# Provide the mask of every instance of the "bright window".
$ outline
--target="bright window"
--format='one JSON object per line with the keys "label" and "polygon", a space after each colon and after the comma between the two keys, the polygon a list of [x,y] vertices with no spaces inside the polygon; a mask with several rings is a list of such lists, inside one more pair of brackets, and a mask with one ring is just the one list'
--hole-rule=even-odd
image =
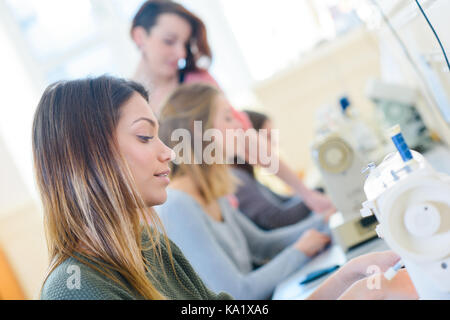
{"label": "bright window", "polygon": [[361,24],[361,15],[367,12],[367,2],[356,0],[280,0],[276,1],[270,0],[220,0],[227,18],[248,65],[252,76],[256,81],[266,79],[300,59],[301,55],[312,48],[321,41],[333,39],[340,34],[344,33]]}
{"label": "bright window", "polygon": [[261,80],[269,77],[279,70],[284,68],[299,58],[301,52],[313,46],[320,38],[319,30],[306,1],[279,0],[275,2],[271,0],[221,0],[224,11],[245,58],[254,79]]}

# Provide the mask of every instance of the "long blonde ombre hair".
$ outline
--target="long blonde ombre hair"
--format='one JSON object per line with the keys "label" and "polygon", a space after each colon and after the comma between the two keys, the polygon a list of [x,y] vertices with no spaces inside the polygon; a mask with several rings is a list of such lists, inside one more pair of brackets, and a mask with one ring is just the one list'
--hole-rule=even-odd
{"label": "long blonde ombre hair", "polygon": [[[216,113],[216,109],[215,99],[222,93],[216,88],[206,84],[197,83],[195,84],[185,84],[180,86],[171,94],[162,107],[160,117],[160,138],[166,145],[173,149],[179,141],[172,141],[171,136],[173,131],[177,129],[183,129],[188,130],[191,136],[191,150],[194,150],[194,136],[203,135],[206,130],[213,128],[213,123]],[[200,164],[195,164],[194,158],[197,156],[193,151],[189,158],[191,163],[181,163],[177,165],[171,163],[172,168],[171,175],[174,178],[185,175],[190,176],[196,187],[206,204],[216,200],[220,197],[232,194],[235,191],[236,181],[230,173],[228,165],[224,164],[206,164],[202,160]],[[194,121],[201,121],[202,125],[202,132],[198,132],[194,133]],[[202,155],[204,149],[208,143],[203,141],[201,151]]]}
{"label": "long blonde ombre hair", "polygon": [[[139,94],[148,101],[148,94],[142,86],[134,82],[106,76],[96,78],[59,82],[51,85],[45,90],[35,113],[33,125],[33,153],[36,177],[43,204],[45,230],[51,263],[46,277],[66,259],[72,257],[92,267],[128,290],[127,286],[114,275],[116,271],[145,299],[161,299],[165,298],[155,287],[147,276],[147,272],[152,277],[150,268],[142,254],[142,250],[153,250],[162,266],[160,250],[160,233],[157,229],[163,230],[161,223],[154,211],[148,208],[137,191],[131,172],[118,149],[114,133],[120,117],[121,106],[134,94]],[[149,241],[142,242],[142,232],[147,232]],[[100,268],[88,262],[84,258],[92,259]],[[165,233],[163,238],[169,243]]]}

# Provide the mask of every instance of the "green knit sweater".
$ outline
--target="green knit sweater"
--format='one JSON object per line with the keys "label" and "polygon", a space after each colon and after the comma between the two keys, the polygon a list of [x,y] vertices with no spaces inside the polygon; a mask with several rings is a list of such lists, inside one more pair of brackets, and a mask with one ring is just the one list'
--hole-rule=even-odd
{"label": "green knit sweater", "polygon": [[[120,285],[99,272],[74,258],[68,258],[53,270],[44,283],[41,293],[41,299],[48,300],[115,300],[144,299],[117,272],[113,273],[121,280],[124,285]],[[142,251],[151,268],[153,276],[149,278],[158,291],[169,299],[179,300],[196,299],[200,300],[233,299],[230,295],[223,293],[216,294],[207,288],[179,249],[174,243],[170,242],[177,279],[169,259],[169,254],[164,240],[161,240],[161,246],[163,266],[158,262],[153,251]],[[93,260],[88,262],[98,266]]]}

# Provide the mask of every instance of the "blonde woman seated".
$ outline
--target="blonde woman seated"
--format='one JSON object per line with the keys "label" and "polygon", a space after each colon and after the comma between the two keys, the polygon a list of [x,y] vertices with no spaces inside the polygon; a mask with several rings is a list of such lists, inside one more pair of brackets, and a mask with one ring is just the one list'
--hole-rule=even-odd
{"label": "blonde woman seated", "polygon": [[[181,249],[208,287],[215,291],[224,291],[239,299],[266,299],[270,298],[275,286],[299,269],[328,244],[330,240],[324,215],[313,215],[297,224],[271,231],[264,231],[236,209],[231,206],[227,196],[233,193],[235,184],[228,165],[215,163],[205,164],[206,159],[201,159],[211,142],[196,142],[192,139],[187,144],[177,161],[183,158],[183,162],[172,166],[171,183],[169,187],[167,202],[157,209],[163,222],[168,235]],[[160,139],[171,148],[179,149],[184,138],[180,140],[171,138],[176,129],[184,129],[192,138],[196,137],[201,139],[206,130],[215,128],[226,138],[226,130],[235,130],[241,128],[241,123],[233,117],[231,108],[223,94],[213,87],[203,84],[183,85],[173,93],[163,107],[160,116]],[[220,141],[217,135],[215,140],[216,154],[226,154],[227,141]],[[201,129],[198,122],[194,126],[194,121],[201,121]],[[254,265],[263,265],[255,269]]]}

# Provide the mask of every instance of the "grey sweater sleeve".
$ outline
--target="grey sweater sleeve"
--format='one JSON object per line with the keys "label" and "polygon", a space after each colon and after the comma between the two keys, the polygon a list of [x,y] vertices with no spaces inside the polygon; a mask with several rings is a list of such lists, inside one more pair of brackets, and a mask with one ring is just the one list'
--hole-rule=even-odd
{"label": "grey sweater sleeve", "polygon": [[269,230],[282,227],[296,223],[306,218],[311,214],[311,210],[305,204],[300,197],[291,197],[289,200],[283,201],[278,197],[269,189],[261,184],[242,169],[233,169],[232,172],[240,181],[237,190],[235,194],[239,202],[239,210],[260,227],[264,229]]}
{"label": "grey sweater sleeve", "polygon": [[[246,238],[253,256],[254,262],[259,263],[272,259],[281,251],[288,246],[292,245],[306,231],[310,229],[315,229],[324,233],[330,234],[330,231],[322,216],[315,214],[311,215],[310,217],[292,225],[268,231],[260,229],[249,219],[237,210],[229,206],[223,206],[231,210]],[[224,198],[222,201],[226,201]]]}
{"label": "grey sweater sleeve", "polygon": [[209,288],[216,292],[223,291],[227,292],[237,299],[269,299],[277,284],[286,278],[309,260],[307,256],[290,246],[286,248],[267,264],[255,270],[245,274],[239,271],[237,267],[215,239],[213,232],[206,222],[206,216],[195,203],[184,197],[174,197],[169,201],[157,208],[168,235],[182,251],[196,271]]}

